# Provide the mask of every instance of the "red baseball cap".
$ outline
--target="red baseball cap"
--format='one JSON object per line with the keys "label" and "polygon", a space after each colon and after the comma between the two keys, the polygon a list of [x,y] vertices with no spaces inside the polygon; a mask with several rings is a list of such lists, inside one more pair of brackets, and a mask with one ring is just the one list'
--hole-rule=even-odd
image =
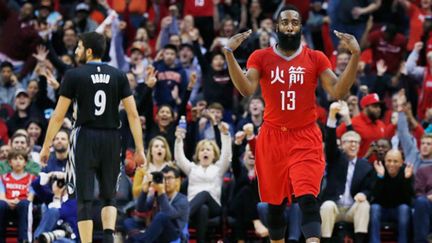
{"label": "red baseball cap", "polygon": [[378,103],[380,103],[379,97],[377,93],[372,93],[363,97],[360,102],[360,105],[362,109],[366,107],[367,106]]}

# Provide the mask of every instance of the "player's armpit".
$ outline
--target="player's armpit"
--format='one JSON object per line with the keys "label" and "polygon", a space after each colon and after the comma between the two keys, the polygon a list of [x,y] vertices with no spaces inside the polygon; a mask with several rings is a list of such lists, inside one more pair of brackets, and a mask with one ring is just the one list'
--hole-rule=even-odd
{"label": "player's armpit", "polygon": [[345,94],[343,94],[344,92],[337,87],[338,82],[338,78],[334,72],[330,69],[326,69],[321,73],[319,77],[321,81],[323,87],[326,92],[335,100],[342,99]]}

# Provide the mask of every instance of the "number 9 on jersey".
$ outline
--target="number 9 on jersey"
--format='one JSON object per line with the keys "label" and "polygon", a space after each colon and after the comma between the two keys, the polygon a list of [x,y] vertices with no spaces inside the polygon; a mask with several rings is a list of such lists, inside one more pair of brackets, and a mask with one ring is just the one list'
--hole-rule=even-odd
{"label": "number 9 on jersey", "polygon": [[95,110],[95,115],[98,116],[102,115],[104,113],[106,106],[106,95],[104,91],[102,90],[98,90],[95,95],[94,98],[94,103],[96,107]]}

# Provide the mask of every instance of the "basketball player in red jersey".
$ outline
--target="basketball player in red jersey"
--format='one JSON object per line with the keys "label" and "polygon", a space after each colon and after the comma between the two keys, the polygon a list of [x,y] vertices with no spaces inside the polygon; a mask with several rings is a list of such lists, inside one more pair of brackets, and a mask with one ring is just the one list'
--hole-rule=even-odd
{"label": "basketball player in red jersey", "polygon": [[274,46],[264,49],[254,51],[247,61],[247,74],[243,73],[232,52],[251,34],[251,30],[236,35],[230,38],[224,50],[231,78],[242,95],[247,96],[252,95],[260,83],[265,104],[264,122],[258,135],[256,145],[256,171],[259,183],[259,188],[261,200],[269,203],[268,223],[271,242],[284,242],[285,231],[286,227],[283,217],[283,213],[286,202],[290,203],[293,194],[302,211],[302,230],[307,242],[320,242],[321,226],[321,220],[317,198],[325,167],[325,162],[323,153],[321,132],[316,124],[315,91],[319,78],[325,90],[335,99],[343,98],[348,92],[355,79],[360,52],[360,47],[354,36],[345,33],[335,32],[336,36],[345,44],[352,54],[351,58],[344,72],[338,78],[331,70],[331,65],[328,59],[322,52],[313,50],[301,45],[301,17],[297,8],[293,6],[286,6],[279,13],[276,28],[279,42]]}

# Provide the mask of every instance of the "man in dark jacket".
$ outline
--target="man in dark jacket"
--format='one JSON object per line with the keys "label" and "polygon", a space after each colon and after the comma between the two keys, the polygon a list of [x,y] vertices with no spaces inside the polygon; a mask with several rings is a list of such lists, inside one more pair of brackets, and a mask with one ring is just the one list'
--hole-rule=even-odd
{"label": "man in dark jacket", "polygon": [[336,102],[331,105],[327,125],[327,132],[325,150],[327,163],[326,174],[327,184],[322,193],[322,199],[323,203],[320,210],[322,221],[322,242],[329,242],[332,235],[334,224],[338,221],[344,221],[353,222],[355,234],[354,238],[355,242],[364,242],[368,231],[369,215],[370,206],[368,200],[370,193],[370,180],[372,169],[368,161],[357,157],[361,139],[360,135],[354,131],[349,131],[343,134],[341,140],[342,151],[337,147],[336,136],[336,113],[340,114],[348,127],[350,127],[350,123],[348,107],[345,102]]}
{"label": "man in dark jacket", "polygon": [[144,233],[140,233],[141,228],[138,222],[131,218],[125,220],[124,225],[129,237],[127,242],[147,242],[149,243],[158,242],[162,243],[174,241],[178,239],[185,240],[182,232],[188,223],[189,213],[189,204],[186,196],[179,192],[181,180],[179,170],[169,166],[162,168],[163,178],[163,183],[157,183],[154,177],[153,182],[146,176],[143,183],[143,191],[139,196],[136,208],[139,213],[152,211],[155,200],[157,205],[158,211],[153,217],[152,221],[146,228]]}
{"label": "man in dark jacket", "polygon": [[370,242],[373,243],[381,242],[380,237],[380,222],[392,220],[398,222],[398,242],[408,242],[408,236],[411,211],[410,205],[414,196],[413,179],[413,172],[414,168],[413,164],[404,165],[403,161],[402,154],[399,150],[391,150],[386,153],[384,166],[381,161],[375,161],[374,166],[376,173],[376,182],[373,187],[371,199],[371,223]]}

